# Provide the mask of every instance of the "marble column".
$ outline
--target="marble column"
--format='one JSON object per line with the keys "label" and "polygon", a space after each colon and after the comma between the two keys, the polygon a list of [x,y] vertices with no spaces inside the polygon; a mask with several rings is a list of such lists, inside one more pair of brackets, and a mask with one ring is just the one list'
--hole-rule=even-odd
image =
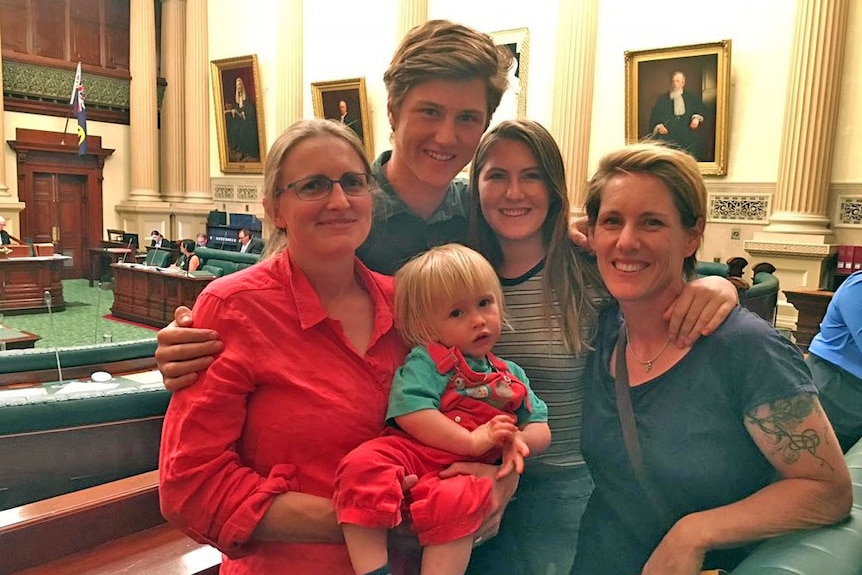
{"label": "marble column", "polygon": [[575,2],[561,1],[559,5],[556,50],[555,76],[553,92],[552,117],[550,129],[560,148],[566,167],[566,177],[569,197],[573,213],[582,214],[585,182],[588,178],[588,167],[597,35],[598,0],[580,0]]}
{"label": "marble column", "polygon": [[775,204],[765,232],[831,236],[827,207],[837,120],[839,98],[850,0],[807,0],[798,3],[791,60],[791,72],[787,91]]}
{"label": "marble column", "polygon": [[[838,249],[829,243],[833,236],[827,211],[837,117],[850,0],[806,0],[796,3],[796,17],[781,143],[779,169],[772,213],[767,226],[743,245],[754,261],[767,261],[774,264],[782,289],[817,289],[828,284],[828,260]],[[779,303],[776,327],[795,329],[797,311],[783,297]]]}
{"label": "marble column", "polygon": [[209,81],[207,0],[187,0],[186,20],[185,71],[185,84],[186,106],[184,122],[185,142],[185,200],[190,203],[210,203],[212,198],[210,189],[209,162],[210,139],[209,134]]}
{"label": "marble column", "polygon": [[161,49],[161,70],[167,84],[162,102],[161,113],[160,146],[160,181],[162,198],[169,202],[181,202],[184,198],[185,175],[183,158],[185,147],[184,121],[185,109],[185,92],[184,87],[185,77],[185,0],[162,0]]}
{"label": "marble column", "polygon": [[[5,158],[8,153],[0,154],[0,197],[7,197],[11,195],[6,184],[6,165]],[[2,95],[3,78],[2,67],[2,59],[0,59],[0,137],[5,141],[4,110],[4,101]],[[4,144],[3,148],[4,152],[8,149]],[[0,43],[2,43],[2,39],[0,39]]]}
{"label": "marble column", "polygon": [[130,138],[131,190],[128,199],[135,202],[159,201],[158,180],[157,75],[156,69],[155,36],[155,12],[152,0],[131,0],[130,9],[130,45],[134,47],[130,52]]}
{"label": "marble column", "polygon": [[412,28],[428,20],[428,0],[399,0],[397,11],[398,24],[397,37],[396,41],[400,41]]}
{"label": "marble column", "polygon": [[303,117],[303,97],[304,93],[303,74],[303,0],[282,0],[279,5],[279,32],[277,48],[278,53],[277,60],[275,93],[276,101],[276,134],[268,135],[267,146],[286,128]]}

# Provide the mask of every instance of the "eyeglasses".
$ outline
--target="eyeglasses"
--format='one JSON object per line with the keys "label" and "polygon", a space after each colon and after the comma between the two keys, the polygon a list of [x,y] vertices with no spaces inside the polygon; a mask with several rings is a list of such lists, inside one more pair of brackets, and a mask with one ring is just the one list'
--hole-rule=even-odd
{"label": "eyeglasses", "polygon": [[279,195],[288,189],[292,189],[300,200],[313,201],[325,199],[331,194],[334,184],[338,183],[347,196],[362,196],[370,194],[372,186],[375,182],[373,175],[366,173],[355,173],[347,172],[340,179],[335,180],[319,175],[295,181],[281,188],[276,189],[276,195]]}

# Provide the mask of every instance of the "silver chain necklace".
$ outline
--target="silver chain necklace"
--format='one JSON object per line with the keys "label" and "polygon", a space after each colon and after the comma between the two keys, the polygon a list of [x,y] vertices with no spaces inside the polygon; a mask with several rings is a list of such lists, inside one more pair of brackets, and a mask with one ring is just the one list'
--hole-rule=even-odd
{"label": "silver chain necklace", "polygon": [[655,357],[651,360],[645,361],[637,357],[631,345],[631,338],[627,326],[625,326],[626,335],[629,343],[626,347],[629,354],[639,363],[644,366],[647,373],[651,371],[654,362],[657,361],[667,348],[670,342],[670,337],[668,337],[664,345]]}

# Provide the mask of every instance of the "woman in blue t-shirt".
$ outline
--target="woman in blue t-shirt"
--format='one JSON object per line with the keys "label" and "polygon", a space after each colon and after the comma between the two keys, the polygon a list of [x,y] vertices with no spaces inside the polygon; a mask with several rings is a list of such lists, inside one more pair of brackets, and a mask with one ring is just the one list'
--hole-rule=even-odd
{"label": "woman in blue t-shirt", "polygon": [[733,568],[745,555],[750,543],[786,532],[835,522],[849,513],[852,497],[849,474],[804,362],[796,347],[759,318],[738,306],[715,332],[684,348],[669,344],[666,320],[656,311],[665,309],[694,273],[706,216],[706,189],[695,160],[685,153],[656,144],[635,144],[605,155],[589,184],[586,205],[589,238],[596,253],[599,271],[617,305],[603,310],[599,320],[599,335],[586,380],[582,450],[597,485],[584,513],[572,575],[695,575],[702,568]]}

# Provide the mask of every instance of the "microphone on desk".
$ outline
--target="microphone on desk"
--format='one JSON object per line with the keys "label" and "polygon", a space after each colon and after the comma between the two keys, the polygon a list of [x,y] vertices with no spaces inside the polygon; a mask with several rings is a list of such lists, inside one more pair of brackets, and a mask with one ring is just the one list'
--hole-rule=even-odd
{"label": "microphone on desk", "polygon": [[[126,260],[127,254],[128,256],[129,251],[128,251],[123,254],[123,255],[120,262],[124,264]],[[131,249],[131,245],[133,241],[133,238],[129,238],[129,241],[126,249],[129,250]]]}
{"label": "microphone on desk", "polygon": [[60,359],[57,343],[56,329],[54,324],[51,304],[52,302],[52,296],[49,290],[44,290],[44,301],[47,307],[49,316],[52,333],[53,343],[57,366],[59,382],[62,386],[63,380]]}

